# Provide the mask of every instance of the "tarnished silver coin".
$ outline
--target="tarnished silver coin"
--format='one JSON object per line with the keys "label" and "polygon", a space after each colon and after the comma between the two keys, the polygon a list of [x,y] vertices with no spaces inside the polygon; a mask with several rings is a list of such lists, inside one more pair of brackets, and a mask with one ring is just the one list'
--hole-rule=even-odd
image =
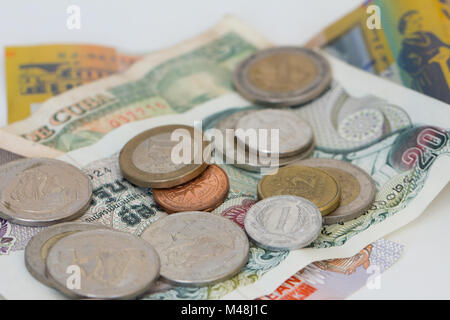
{"label": "tarnished silver coin", "polygon": [[[257,153],[250,152],[244,148],[240,148],[236,142],[234,131],[237,121],[241,118],[247,115],[253,110],[245,110],[236,112],[219,121],[216,126],[217,129],[221,131],[224,138],[222,140],[218,139],[214,139],[215,151],[224,159],[227,164],[231,164],[242,169],[253,172],[262,172],[262,170],[269,170],[284,166],[298,161],[307,158],[313,154],[315,146],[313,139],[303,152],[290,156],[279,158],[278,156],[275,163],[272,156],[265,156],[261,158]],[[231,129],[231,131],[227,135],[227,129]]]}
{"label": "tarnished silver coin", "polygon": [[[52,246],[47,256],[46,265],[47,272],[58,290],[70,297],[104,299],[126,299],[136,297],[147,291],[159,275],[160,265],[158,254],[151,245],[131,234],[112,230],[89,230],[75,233],[62,238]],[[75,280],[76,275],[80,275],[79,283]]]}
{"label": "tarnished silver coin", "polygon": [[[265,155],[276,154],[280,157],[285,157],[299,154],[309,147],[313,140],[313,131],[309,124],[295,113],[289,110],[265,109],[251,112],[240,118],[236,124],[235,133],[237,140],[251,152]],[[272,142],[272,130],[278,130],[278,139]],[[275,142],[278,146],[272,144]]]}
{"label": "tarnished silver coin", "polygon": [[194,211],[173,214],[152,224],[142,233],[141,237],[152,245],[160,255],[161,263],[161,276],[167,281],[174,284],[185,286],[202,286],[219,282],[227,279],[238,273],[247,262],[249,250],[249,243],[246,235],[240,227],[226,218],[209,213]]}
{"label": "tarnished silver coin", "polygon": [[246,98],[259,104],[277,107],[284,107],[302,104],[311,100],[317,97],[327,89],[331,81],[331,69],[327,60],[317,52],[306,48],[305,47],[275,47],[259,51],[245,59],[236,69],[234,75],[234,85],[238,92]]}
{"label": "tarnished silver coin", "polygon": [[267,198],[258,202],[250,208],[245,217],[244,226],[247,233],[254,243],[263,248],[270,250],[292,250],[302,248],[308,245],[318,237],[322,226],[322,215],[317,206],[308,200],[295,196],[282,195]]}
{"label": "tarnished silver coin", "polygon": [[376,195],[376,186],[372,178],[364,171],[358,167],[348,162],[332,159],[309,159],[295,163],[299,165],[321,168],[334,178],[339,183],[341,191],[341,199],[340,206],[333,212],[323,217],[323,222],[328,225],[347,221],[359,217],[372,205]]}
{"label": "tarnished silver coin", "polygon": [[50,278],[47,277],[46,272],[46,258],[51,247],[62,238],[71,234],[82,231],[108,228],[105,226],[91,223],[79,222],[68,222],[50,226],[33,237],[28,243],[25,249],[25,264],[27,269],[33,277],[42,283],[53,288],[54,285]]}
{"label": "tarnished silver coin", "polygon": [[27,158],[6,163],[0,167],[0,217],[17,224],[29,226],[45,226],[74,219],[82,215],[90,205],[92,194],[92,186],[89,178],[78,168],[59,160],[39,158]]}

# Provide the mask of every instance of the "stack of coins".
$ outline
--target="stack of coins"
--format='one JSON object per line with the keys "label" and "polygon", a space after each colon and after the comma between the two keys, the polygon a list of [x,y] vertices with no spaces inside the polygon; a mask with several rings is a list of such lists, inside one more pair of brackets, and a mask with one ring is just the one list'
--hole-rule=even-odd
{"label": "stack of coins", "polygon": [[44,284],[58,290],[69,297],[76,298],[101,299],[126,299],[135,297],[147,292],[159,275],[160,267],[160,262],[158,254],[149,243],[130,234],[117,231],[98,225],[86,223],[75,223],[69,222],[52,226],[39,233],[29,241],[25,250],[25,263],[28,270],[35,278]]}
{"label": "stack of coins", "polygon": [[[154,199],[167,213],[171,213],[187,211],[211,211],[218,207],[227,197],[229,190],[229,180],[227,174],[218,165],[207,165],[211,155],[210,144],[204,137],[201,131],[192,127],[181,125],[168,125],[154,128],[146,131],[130,140],[123,148],[120,153],[119,160],[120,168],[125,178],[135,185],[152,188]],[[184,147],[183,151],[179,150],[178,146]]]}
{"label": "stack of coins", "polygon": [[[222,155],[226,162],[246,170],[254,172],[260,172],[264,169],[276,168],[290,164],[309,157],[314,152],[314,137],[312,129],[308,123],[292,111],[288,110],[272,109],[268,108],[262,110],[240,111],[234,113],[218,122],[216,128],[222,132],[223,140],[215,140],[216,152]],[[233,134],[231,135],[227,133],[230,129]]]}
{"label": "stack of coins", "polygon": [[284,195],[291,195],[301,197],[309,200],[316,205],[323,216],[323,223],[328,224],[341,223],[358,217],[364,213],[372,204],[375,198],[376,187],[371,177],[361,169],[347,162],[331,159],[307,159],[280,169],[274,174],[268,174],[261,179],[258,184],[258,195],[259,199],[264,199],[275,196]]}

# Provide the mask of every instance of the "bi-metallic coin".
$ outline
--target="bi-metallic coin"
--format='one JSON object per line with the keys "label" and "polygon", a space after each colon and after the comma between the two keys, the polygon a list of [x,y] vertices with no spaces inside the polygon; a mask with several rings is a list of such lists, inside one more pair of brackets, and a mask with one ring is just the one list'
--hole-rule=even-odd
{"label": "bi-metallic coin", "polygon": [[331,159],[310,159],[297,162],[298,165],[317,167],[325,171],[337,180],[341,189],[341,199],[340,206],[334,211],[323,218],[323,222],[328,225],[347,221],[358,217],[364,213],[372,204],[375,199],[376,191],[376,186],[372,178],[364,171],[358,167],[348,162]]}
{"label": "bi-metallic coin", "polygon": [[331,69],[327,60],[320,54],[312,50],[299,47],[275,47],[257,52],[246,59],[236,68],[234,75],[234,84],[239,93],[248,99],[259,104],[277,107],[284,107],[302,104],[314,99],[324,92],[328,87],[331,81]]}
{"label": "bi-metallic coin", "polygon": [[207,167],[207,163],[210,159],[210,152],[208,152],[210,145],[209,141],[204,141],[202,132],[192,127],[183,125],[167,125],[148,130],[136,136],[127,143],[120,152],[119,161],[120,168],[125,178],[132,183],[142,187],[159,188],[169,188],[182,184],[191,180],[201,174]]}

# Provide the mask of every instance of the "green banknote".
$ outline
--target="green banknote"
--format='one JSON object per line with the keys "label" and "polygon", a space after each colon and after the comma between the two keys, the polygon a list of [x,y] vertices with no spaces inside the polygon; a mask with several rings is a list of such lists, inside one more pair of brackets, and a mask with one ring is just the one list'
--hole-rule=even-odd
{"label": "green banknote", "polygon": [[[326,259],[350,257],[378,239],[400,228],[419,216],[431,201],[448,182],[450,177],[450,132],[448,127],[450,112],[446,104],[356,69],[329,56],[335,75],[335,80],[331,89],[319,99],[305,106],[292,109],[307,120],[313,128],[316,141],[315,157],[340,159],[357,165],[371,175],[377,186],[376,200],[368,211],[357,219],[323,227],[320,235],[309,247],[298,250],[274,252],[252,245],[247,265],[233,278],[215,285],[197,288],[162,286],[144,296],[145,299],[253,299],[270,294],[287,279],[312,262]],[[117,159],[119,150],[134,136],[153,127],[169,124],[181,124],[192,125],[201,120],[203,130],[214,127],[217,122],[234,112],[251,108],[259,108],[235,94],[229,94],[212,100],[182,114],[156,117],[130,123],[108,134],[95,144],[65,154],[60,159],[82,168],[92,178],[94,194],[92,205],[80,220],[107,225],[139,236],[152,223],[166,215],[155,203],[151,189],[138,188],[127,182],[120,172]],[[55,290],[46,287],[33,279],[26,270],[23,261],[23,250],[30,237],[43,229],[19,226],[5,222],[5,237],[13,239],[4,254],[0,256],[0,267],[4,276],[0,279],[0,293],[7,298],[62,298]],[[224,216],[241,225],[247,211],[257,200],[257,184],[261,176],[226,164],[219,164],[228,174],[230,182],[230,192],[225,202],[211,213]],[[346,135],[347,130],[338,130],[356,115],[360,117],[380,115],[383,120],[381,134],[367,135],[361,141]],[[14,274],[22,274],[12,285],[10,280]]]}
{"label": "green banknote", "polygon": [[182,113],[202,103],[232,91],[232,72],[239,62],[259,48],[267,47],[270,43],[233,17],[225,17],[220,23],[202,35],[168,49],[145,56],[124,73],[111,76],[71,90],[44,102],[37,111],[25,120],[8,125],[4,130],[41,144],[66,152],[90,145],[101,139],[104,135],[126,123],[138,120],[167,114]]}

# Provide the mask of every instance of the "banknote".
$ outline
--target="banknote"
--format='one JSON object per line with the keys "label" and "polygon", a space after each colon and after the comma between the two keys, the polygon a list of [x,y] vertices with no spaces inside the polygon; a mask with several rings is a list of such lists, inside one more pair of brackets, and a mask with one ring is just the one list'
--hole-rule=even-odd
{"label": "banknote", "polygon": [[[298,250],[275,252],[252,246],[250,250],[248,263],[235,278],[210,286],[197,288],[171,287],[144,295],[145,299],[253,299],[270,294],[295,273],[315,261],[351,257],[372,243],[417,218],[432,200],[448,182],[450,177],[450,147],[448,126],[450,113],[446,104],[380,78],[358,70],[328,55],[335,77],[332,88],[318,100],[293,110],[311,123],[316,140],[315,157],[340,159],[357,165],[371,175],[377,186],[376,200],[371,208],[359,218],[343,223],[324,226],[319,236],[309,247]],[[109,133],[95,144],[69,152],[58,158],[81,168],[92,177],[94,188],[93,203],[81,220],[93,223],[101,223],[139,236],[152,222],[165,215],[154,202],[151,190],[138,188],[128,183],[121,174],[117,162],[118,151],[134,136],[153,127],[169,124],[193,125],[200,120],[205,131],[230,114],[239,110],[260,108],[232,93],[209,101],[182,114],[155,117],[127,124]],[[40,284],[29,275],[23,265],[23,250],[30,237],[42,229],[9,225],[8,237],[15,239],[12,247],[0,257],[0,267],[3,275],[0,279],[0,293],[7,298],[62,298],[57,292]],[[241,225],[247,211],[257,200],[257,184],[261,176],[226,164],[220,164],[230,178],[230,192],[226,200],[212,214],[222,215]],[[354,118],[355,114],[369,124],[373,117],[381,121],[374,126],[381,129],[368,139],[356,140],[339,132],[336,128]],[[18,272],[22,276],[12,285],[10,279]]]}
{"label": "banknote", "polygon": [[35,112],[44,101],[51,97],[87,83],[125,70],[140,58],[137,56],[121,54],[114,48],[99,45],[79,44],[56,44],[54,45],[19,46],[5,48],[5,57],[7,92],[8,108],[8,122],[10,123],[27,118],[31,113]]}
{"label": "banknote", "polygon": [[[310,40],[306,45],[312,47],[318,46],[330,53],[357,67],[382,76],[402,84],[408,87],[450,104],[450,2],[446,0],[431,0],[427,1],[417,0],[370,0],[326,28]],[[379,25],[376,24],[379,19]]]}
{"label": "banknote", "polygon": [[96,81],[47,100],[30,118],[7,126],[5,130],[35,142],[66,152],[95,143],[110,131],[130,122],[160,115],[185,112],[193,107],[226,93],[232,91],[232,72],[240,61],[259,48],[266,46],[270,43],[235,18],[228,16],[212,29],[197,37],[168,49],[145,56],[126,72]]}
{"label": "banknote", "polygon": [[342,300],[348,297],[362,287],[365,286],[372,289],[379,289],[382,284],[382,279],[381,274],[395,263],[401,256],[404,246],[389,240],[381,239],[367,246],[355,255],[349,258],[333,259],[315,262],[307,266],[289,278],[272,293],[259,298],[259,300]]}

